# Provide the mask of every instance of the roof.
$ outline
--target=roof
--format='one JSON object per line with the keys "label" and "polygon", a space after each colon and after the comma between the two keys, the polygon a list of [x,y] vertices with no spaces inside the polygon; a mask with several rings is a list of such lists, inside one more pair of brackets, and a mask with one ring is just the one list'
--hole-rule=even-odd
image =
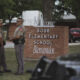
{"label": "roof", "polygon": [[16,23],[17,21],[17,17],[13,17],[15,18],[12,18],[11,23]]}
{"label": "roof", "polygon": [[68,20],[72,19],[76,19],[76,17],[74,15],[70,14],[66,15],[66,14],[61,17],[66,20],[68,19]]}

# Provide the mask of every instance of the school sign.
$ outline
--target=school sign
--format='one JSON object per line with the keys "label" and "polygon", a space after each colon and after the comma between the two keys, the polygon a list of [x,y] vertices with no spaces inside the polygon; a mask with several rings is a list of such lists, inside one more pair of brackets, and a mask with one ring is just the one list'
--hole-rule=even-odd
{"label": "school sign", "polygon": [[47,56],[49,58],[53,59],[57,57],[58,56],[64,55],[68,53],[68,27],[63,27],[59,26],[53,27],[40,27],[26,26],[26,41],[24,51],[24,56],[25,58],[36,59],[40,58],[42,56]]}

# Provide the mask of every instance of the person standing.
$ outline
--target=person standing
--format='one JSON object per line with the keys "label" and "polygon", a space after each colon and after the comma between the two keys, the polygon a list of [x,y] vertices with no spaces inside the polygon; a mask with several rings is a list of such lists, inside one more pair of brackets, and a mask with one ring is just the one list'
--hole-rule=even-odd
{"label": "person standing", "polygon": [[[0,20],[0,73],[7,72],[11,72],[11,70],[8,70],[7,67],[5,56],[5,52],[4,47],[5,44],[4,39],[4,35],[2,29],[3,20],[1,18]],[[2,72],[1,67],[3,67],[3,71]]]}
{"label": "person standing", "polygon": [[18,64],[18,68],[16,73],[14,74],[16,75],[20,75],[24,74],[24,63],[23,54],[24,50],[25,36],[25,29],[23,25],[22,26],[23,22],[23,19],[22,18],[18,18],[17,23],[17,27],[15,31],[14,30],[14,34],[13,39],[12,39],[15,45],[15,51]]}

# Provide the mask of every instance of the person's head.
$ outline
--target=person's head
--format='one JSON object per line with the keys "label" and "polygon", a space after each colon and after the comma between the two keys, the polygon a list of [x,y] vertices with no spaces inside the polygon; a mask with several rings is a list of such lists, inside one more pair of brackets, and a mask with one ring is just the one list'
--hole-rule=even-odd
{"label": "person's head", "polygon": [[3,21],[4,20],[0,19],[0,27],[2,27]]}
{"label": "person's head", "polygon": [[17,21],[17,26],[24,24],[23,23],[23,19],[22,18],[18,18]]}

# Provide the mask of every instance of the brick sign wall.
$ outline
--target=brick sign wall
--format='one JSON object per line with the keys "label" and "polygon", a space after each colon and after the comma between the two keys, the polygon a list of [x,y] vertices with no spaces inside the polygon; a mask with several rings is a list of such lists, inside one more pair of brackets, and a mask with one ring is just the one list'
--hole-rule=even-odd
{"label": "brick sign wall", "polygon": [[34,27],[30,26],[28,27],[27,25],[26,30],[26,41],[24,51],[24,57],[26,58],[37,59],[41,57],[42,56],[47,56],[47,57],[52,59],[57,57],[58,56],[64,55],[68,53],[68,27],[63,27],[59,26],[52,28],[54,27]]}
{"label": "brick sign wall", "polygon": [[9,31],[9,38],[13,37],[14,32],[16,28],[17,28],[16,23],[12,23],[10,26]]}

